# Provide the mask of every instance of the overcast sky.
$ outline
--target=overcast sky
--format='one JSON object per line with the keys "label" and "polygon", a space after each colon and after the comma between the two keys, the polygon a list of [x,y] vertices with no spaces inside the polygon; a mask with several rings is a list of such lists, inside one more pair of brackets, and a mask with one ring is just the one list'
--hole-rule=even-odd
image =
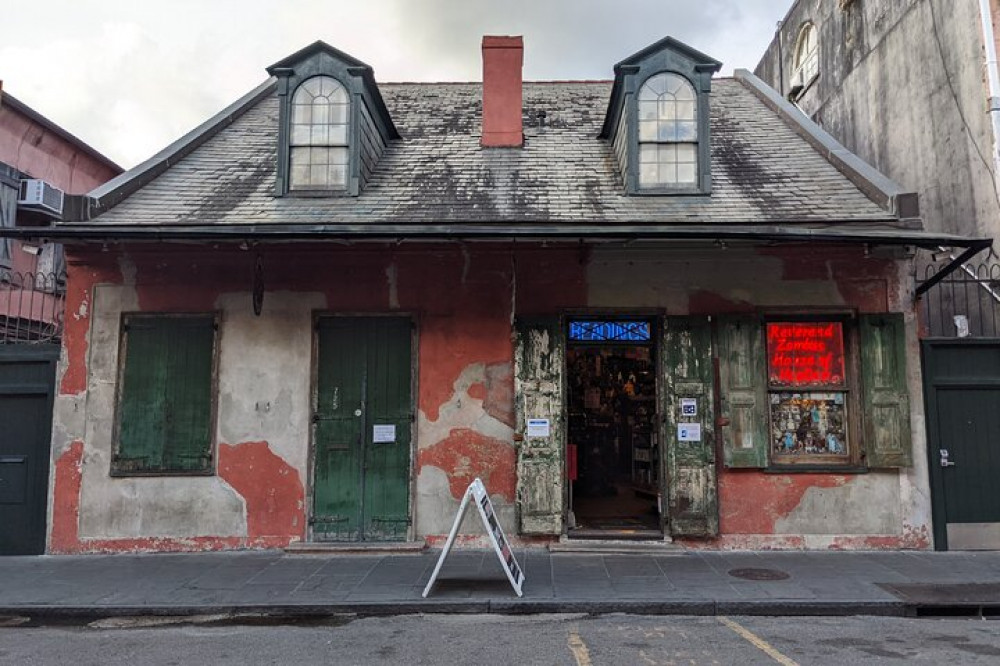
{"label": "overcast sky", "polygon": [[792,0],[269,0],[36,0],[20,4],[17,12],[5,12],[0,23],[0,76],[5,90],[127,168],[142,161],[266,79],[265,67],[319,38],[373,66],[378,81],[481,81],[480,39],[485,34],[525,36],[525,79],[611,79],[613,63],[668,34],[724,62],[723,74],[755,66]]}

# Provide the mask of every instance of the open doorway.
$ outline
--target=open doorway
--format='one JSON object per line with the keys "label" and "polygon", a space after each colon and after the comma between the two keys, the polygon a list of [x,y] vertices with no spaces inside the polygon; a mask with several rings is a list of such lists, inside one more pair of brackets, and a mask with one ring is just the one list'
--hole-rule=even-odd
{"label": "open doorway", "polygon": [[571,321],[567,348],[568,424],[568,451],[570,478],[569,536],[577,538],[658,538],[662,536],[660,513],[660,461],[656,423],[656,362],[651,323],[646,321]]}

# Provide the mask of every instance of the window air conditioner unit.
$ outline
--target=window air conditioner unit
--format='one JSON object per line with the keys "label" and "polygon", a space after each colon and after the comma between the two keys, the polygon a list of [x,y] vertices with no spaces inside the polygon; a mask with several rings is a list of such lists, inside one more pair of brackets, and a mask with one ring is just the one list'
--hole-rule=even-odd
{"label": "window air conditioner unit", "polygon": [[40,179],[25,179],[20,181],[20,189],[17,203],[19,207],[34,211],[47,213],[54,217],[61,217],[63,210],[64,192]]}

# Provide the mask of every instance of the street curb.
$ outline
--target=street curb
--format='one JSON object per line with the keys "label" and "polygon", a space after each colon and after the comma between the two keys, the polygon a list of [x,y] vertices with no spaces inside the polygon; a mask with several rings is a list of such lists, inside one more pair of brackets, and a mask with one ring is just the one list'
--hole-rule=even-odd
{"label": "street curb", "polygon": [[860,616],[915,617],[917,605],[894,601],[860,601],[826,602],[786,600],[751,601],[619,601],[615,602],[583,600],[483,600],[444,601],[431,600],[392,602],[341,602],[325,604],[236,604],[82,606],[29,605],[0,607],[0,617],[27,617],[34,623],[84,624],[106,618],[147,616],[160,617],[226,616],[236,623],[242,618],[265,618],[273,622],[353,616],[358,617],[383,617],[420,614],[486,614],[499,615],[578,614],[596,615],[619,614],[646,615],[815,617],[820,616]]}

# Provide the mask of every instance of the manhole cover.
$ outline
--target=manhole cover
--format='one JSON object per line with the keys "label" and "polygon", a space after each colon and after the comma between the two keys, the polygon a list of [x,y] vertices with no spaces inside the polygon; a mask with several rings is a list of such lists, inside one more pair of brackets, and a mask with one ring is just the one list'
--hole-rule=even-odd
{"label": "manhole cover", "polygon": [[784,580],[791,577],[788,573],[776,569],[756,568],[744,568],[740,569],[734,569],[727,572],[731,576],[747,580],[762,581],[769,581]]}

